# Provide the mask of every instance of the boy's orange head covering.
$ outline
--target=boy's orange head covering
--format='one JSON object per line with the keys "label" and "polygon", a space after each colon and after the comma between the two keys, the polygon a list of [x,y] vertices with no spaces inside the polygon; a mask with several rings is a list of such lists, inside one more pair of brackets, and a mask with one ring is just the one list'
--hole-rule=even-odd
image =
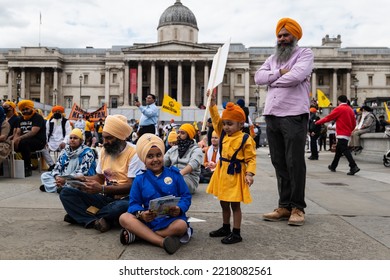
{"label": "boy's orange head covering", "polygon": [[194,126],[190,124],[186,123],[186,124],[181,125],[179,129],[180,130],[181,130],[185,131],[188,135],[190,139],[194,139],[196,132]]}
{"label": "boy's orange head covering", "polygon": [[317,109],[313,107],[311,107],[310,110],[311,113],[317,113]]}
{"label": "boy's orange head covering", "polygon": [[278,35],[281,29],[284,28],[298,40],[300,40],[303,34],[301,26],[294,20],[290,18],[283,18],[279,20],[276,27],[276,35]]}
{"label": "boy's orange head covering", "polygon": [[222,120],[230,120],[240,122],[245,122],[246,118],[246,116],[244,112],[240,106],[236,105],[232,102],[228,102],[226,106],[226,108],[222,113]]}

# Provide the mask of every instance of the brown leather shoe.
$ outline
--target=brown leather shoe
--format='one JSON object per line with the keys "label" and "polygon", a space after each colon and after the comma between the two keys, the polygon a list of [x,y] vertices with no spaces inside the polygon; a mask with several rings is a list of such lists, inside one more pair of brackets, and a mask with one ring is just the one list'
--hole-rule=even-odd
{"label": "brown leather shoe", "polygon": [[263,219],[267,221],[280,221],[289,219],[291,212],[291,211],[286,208],[278,208],[273,211],[274,212],[263,214]]}
{"label": "brown leather shoe", "polygon": [[293,208],[291,214],[291,215],[288,221],[288,225],[297,226],[301,226],[304,224],[305,220],[304,216],[304,212],[297,208]]}
{"label": "brown leather shoe", "polygon": [[94,224],[94,228],[102,233],[106,232],[111,229],[111,225],[109,224],[105,218],[101,218],[97,220],[96,220]]}

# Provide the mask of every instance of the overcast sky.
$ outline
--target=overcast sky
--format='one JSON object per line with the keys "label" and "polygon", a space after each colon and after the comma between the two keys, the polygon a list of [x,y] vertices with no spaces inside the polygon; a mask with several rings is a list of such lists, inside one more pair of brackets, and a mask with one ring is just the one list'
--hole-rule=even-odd
{"label": "overcast sky", "polygon": [[[188,7],[195,15],[199,30],[198,43],[225,43],[230,37],[232,43],[243,43],[246,47],[263,46],[275,46],[275,27],[278,20],[283,17],[292,17],[301,24],[304,34],[298,45],[303,46],[321,46],[322,38],[328,34],[331,38],[341,34],[342,47],[390,47],[390,41],[387,18],[389,18],[390,2],[386,0],[259,0],[181,0],[182,4]],[[168,7],[174,4],[177,0],[7,0],[0,0],[0,48],[18,48],[24,46],[44,46],[64,48],[84,48],[89,45],[98,48],[110,48],[115,45],[131,45],[135,43],[155,43],[157,39],[157,28],[160,16]]]}

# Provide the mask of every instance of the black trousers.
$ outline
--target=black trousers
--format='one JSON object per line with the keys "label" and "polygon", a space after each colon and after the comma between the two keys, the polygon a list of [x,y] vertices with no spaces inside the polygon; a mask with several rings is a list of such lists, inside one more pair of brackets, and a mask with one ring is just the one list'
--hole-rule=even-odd
{"label": "black trousers", "polygon": [[142,136],[142,135],[146,133],[150,133],[155,134],[156,132],[156,126],[152,124],[153,125],[141,126],[140,127],[138,131],[138,138]]}
{"label": "black trousers", "polygon": [[30,169],[31,171],[31,152],[36,152],[34,151],[40,150],[44,148],[46,143],[43,143],[39,140],[33,137],[30,138],[24,139],[23,139],[19,142],[17,151],[15,152],[20,152],[24,161],[24,165],[25,169]]}
{"label": "black trousers", "polygon": [[305,197],[306,172],[305,153],[305,147],[307,134],[308,118],[308,114],[301,114],[303,115],[283,117],[266,116],[265,120],[267,125],[266,131],[269,144],[271,161],[275,169],[277,181],[279,197],[279,207],[288,208],[298,208],[302,210],[306,208]]}
{"label": "black trousers", "polygon": [[346,139],[339,138],[337,141],[336,150],[334,158],[331,164],[332,169],[336,169],[338,165],[340,159],[343,153],[347,160],[348,160],[350,169],[355,168],[353,167],[357,166],[348,147],[348,142],[350,142]]}

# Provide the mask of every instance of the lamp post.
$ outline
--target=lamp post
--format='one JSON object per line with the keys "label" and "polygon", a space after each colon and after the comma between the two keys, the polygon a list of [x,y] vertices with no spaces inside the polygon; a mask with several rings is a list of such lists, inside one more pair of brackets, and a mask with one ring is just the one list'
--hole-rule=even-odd
{"label": "lamp post", "polygon": [[17,98],[16,100],[18,104],[20,98],[21,84],[21,78],[20,74],[18,74],[16,80],[17,89],[16,87],[17,94]]}
{"label": "lamp post", "polygon": [[81,102],[82,88],[82,84],[83,76],[81,73],[79,77],[80,83],[80,96],[79,100],[80,104],[80,109],[81,107]]}
{"label": "lamp post", "polygon": [[259,90],[258,86],[255,90],[256,104],[256,111],[258,117],[259,115],[259,98],[260,100],[259,95]]}

